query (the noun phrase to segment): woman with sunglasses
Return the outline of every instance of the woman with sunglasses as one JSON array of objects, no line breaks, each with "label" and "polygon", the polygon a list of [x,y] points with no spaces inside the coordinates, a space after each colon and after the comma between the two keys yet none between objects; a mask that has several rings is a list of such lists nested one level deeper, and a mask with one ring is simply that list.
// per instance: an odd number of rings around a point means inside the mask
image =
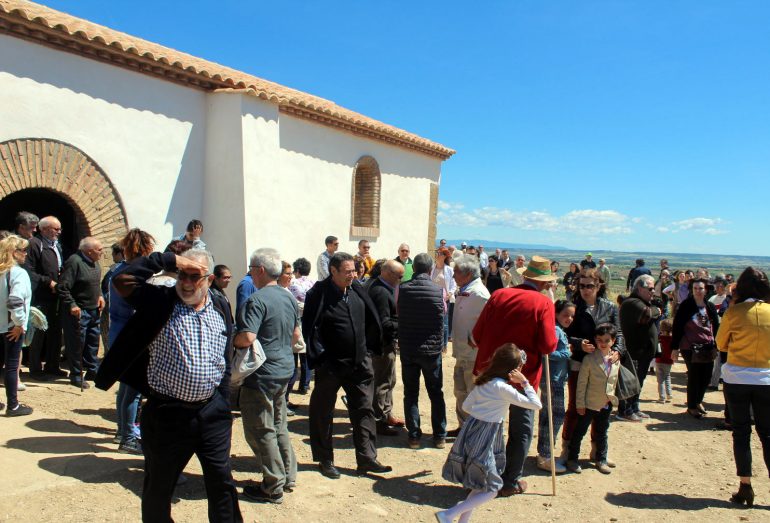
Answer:
[{"label": "woman with sunglasses", "polygon": [[[593,353],[596,349],[594,342],[596,327],[604,323],[611,323],[618,333],[610,354],[612,363],[620,360],[621,356],[625,351],[624,341],[621,330],[617,305],[605,297],[606,288],[599,275],[598,270],[589,268],[581,270],[575,281],[576,291],[572,298],[576,308],[573,322],[566,331],[571,346],[572,354],[570,359],[568,383],[569,399],[562,432],[562,460],[566,461],[570,441],[577,422],[576,394],[578,377],[581,365],[586,354]],[[592,426],[592,443],[591,458],[593,461],[596,448],[593,425]],[[607,459],[608,466],[614,467],[615,463]]]},{"label": "woman with sunglasses", "polygon": [[707,280],[694,278],[690,283],[690,296],[680,303],[673,320],[672,349],[679,349],[685,361],[687,369],[687,413],[698,420],[707,414],[702,402],[710,381],[717,352],[715,340],[719,327],[719,317],[715,306],[706,299]]}]

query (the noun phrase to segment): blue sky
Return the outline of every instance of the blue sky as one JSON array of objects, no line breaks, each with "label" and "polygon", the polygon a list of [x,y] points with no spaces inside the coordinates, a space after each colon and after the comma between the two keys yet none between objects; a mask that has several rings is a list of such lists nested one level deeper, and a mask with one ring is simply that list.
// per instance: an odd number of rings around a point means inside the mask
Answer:
[{"label": "blue sky", "polygon": [[558,245],[567,248],[770,255],[770,30],[770,1],[616,1],[360,2],[244,2],[48,0],[45,5],[332,100],[341,105],[447,145],[459,151],[443,165],[440,193],[439,236]]}]

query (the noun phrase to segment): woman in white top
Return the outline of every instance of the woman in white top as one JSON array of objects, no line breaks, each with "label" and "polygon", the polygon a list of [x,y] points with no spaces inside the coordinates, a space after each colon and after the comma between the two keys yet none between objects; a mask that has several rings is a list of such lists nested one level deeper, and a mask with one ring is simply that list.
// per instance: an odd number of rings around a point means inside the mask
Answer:
[{"label": "woman in white top", "polygon": [[[439,522],[449,522],[459,517],[464,521],[468,521],[472,510],[495,497],[504,484],[501,475],[505,467],[505,455],[503,422],[511,404],[538,411],[542,406],[539,397],[524,375],[520,371],[526,360],[526,354],[513,344],[509,343],[498,348],[493,355],[489,365],[475,380],[476,385],[463,403],[463,409],[470,415],[464,423],[442,470],[442,477],[448,481],[461,484],[471,491],[466,500],[449,509],[435,513]],[[514,384],[521,387],[523,394],[515,389]]]},{"label": "woman in white top", "polygon": [[431,280],[440,287],[444,289],[445,310],[444,319],[444,348],[445,350],[450,336],[452,309],[454,303],[454,295],[457,288],[457,285],[453,277],[453,270],[450,264],[452,260],[449,250],[441,247],[438,251],[435,265],[431,273]]},{"label": "woman in white top", "polygon": [[5,349],[4,370],[4,381],[7,399],[6,416],[19,416],[31,414],[33,409],[19,403],[17,398],[18,378],[22,344],[28,321],[31,298],[31,286],[28,274],[20,265],[24,263],[27,253],[28,241],[16,235],[11,235],[0,241],[0,331]]}]

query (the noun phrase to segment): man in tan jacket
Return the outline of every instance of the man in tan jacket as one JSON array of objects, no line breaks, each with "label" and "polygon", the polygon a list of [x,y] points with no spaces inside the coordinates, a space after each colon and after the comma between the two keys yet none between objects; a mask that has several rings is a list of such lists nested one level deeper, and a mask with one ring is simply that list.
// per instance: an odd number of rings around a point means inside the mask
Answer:
[{"label": "man in tan jacket", "polygon": [[460,427],[467,417],[461,406],[474,386],[474,376],[473,371],[477,352],[472,336],[472,331],[481,312],[490,297],[490,293],[482,282],[479,261],[474,255],[463,255],[455,262],[454,277],[458,287],[455,304],[452,326],[453,339],[452,343],[453,355],[456,360],[454,372],[454,393],[456,401],[456,413],[459,425],[456,429],[447,432],[447,436],[456,437],[459,433]]}]

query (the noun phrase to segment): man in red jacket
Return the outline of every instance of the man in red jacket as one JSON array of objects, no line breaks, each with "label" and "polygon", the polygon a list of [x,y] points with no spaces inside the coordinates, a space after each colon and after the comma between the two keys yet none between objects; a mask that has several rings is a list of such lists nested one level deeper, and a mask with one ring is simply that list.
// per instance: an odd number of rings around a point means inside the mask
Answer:
[{"label": "man in red jacket", "polygon": [[[474,369],[476,375],[487,366],[495,350],[505,343],[513,343],[526,353],[527,358],[522,372],[536,390],[540,383],[542,368],[542,358],[555,350],[557,343],[554,306],[550,298],[540,292],[547,288],[548,284],[558,278],[550,271],[550,261],[539,256],[534,256],[523,273],[524,283],[516,287],[500,289],[494,293],[482,311],[473,330],[473,336],[478,348]],[[504,486],[498,494],[502,497],[523,493],[528,485],[522,480],[523,466],[533,437],[534,411],[511,405],[509,412],[509,430],[506,451],[506,467],[503,473]]]}]

